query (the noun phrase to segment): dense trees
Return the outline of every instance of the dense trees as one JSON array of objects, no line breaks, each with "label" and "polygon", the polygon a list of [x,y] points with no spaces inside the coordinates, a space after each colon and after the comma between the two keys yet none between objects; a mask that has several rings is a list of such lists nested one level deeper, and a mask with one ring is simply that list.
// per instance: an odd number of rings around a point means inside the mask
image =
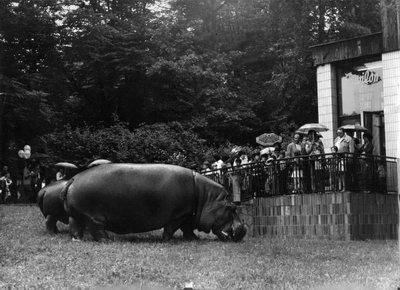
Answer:
[{"label": "dense trees", "polygon": [[[155,151],[143,157],[121,152],[129,147],[113,147],[121,156],[107,151],[83,149],[84,154],[62,150],[56,140],[69,144],[65,132],[86,132],[85,138],[121,124],[115,120],[125,121],[128,125],[121,131],[121,139],[130,134],[140,141],[134,145],[142,150],[163,143],[162,161],[167,161],[177,154],[193,160],[207,150],[206,145],[217,145],[229,141],[242,144],[254,142],[254,137],[263,132],[270,131],[287,133],[303,123],[317,120],[315,79],[310,50],[310,45],[380,30],[379,1],[375,0],[185,0],[154,1],[148,0],[26,0],[17,2],[5,0],[0,2],[0,46],[1,52],[0,83],[0,159],[9,162],[23,144],[30,143],[34,150],[47,150],[60,159],[76,160],[101,156],[123,161],[156,161]],[[156,145],[151,145],[144,132],[158,132]],[[169,137],[179,141],[164,141]]]}]

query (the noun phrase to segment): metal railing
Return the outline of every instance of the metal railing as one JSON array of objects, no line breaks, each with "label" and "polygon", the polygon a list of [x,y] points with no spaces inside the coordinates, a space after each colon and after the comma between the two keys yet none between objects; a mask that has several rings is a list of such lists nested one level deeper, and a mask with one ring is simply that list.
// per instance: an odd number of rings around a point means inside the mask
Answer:
[{"label": "metal railing", "polygon": [[246,201],[258,197],[302,193],[320,193],[338,191],[343,191],[387,193],[398,193],[396,158],[383,156],[365,155],[346,153],[332,154],[301,156],[274,160],[267,164],[263,162],[250,163],[244,165],[204,172],[202,174],[223,185],[232,195],[232,201]]}]

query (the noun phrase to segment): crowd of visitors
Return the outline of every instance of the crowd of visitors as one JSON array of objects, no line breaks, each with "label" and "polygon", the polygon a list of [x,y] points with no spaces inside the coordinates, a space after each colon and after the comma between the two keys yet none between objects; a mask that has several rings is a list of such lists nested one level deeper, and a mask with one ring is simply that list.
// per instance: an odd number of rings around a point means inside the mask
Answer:
[{"label": "crowd of visitors", "polygon": [[[364,132],[362,144],[353,136],[353,132],[346,132],[339,127],[335,140],[326,153],[320,134],[314,130],[309,130],[307,134],[294,133],[292,142],[288,144],[285,151],[280,142],[275,143],[273,149],[256,150],[249,154],[241,150],[225,156],[214,155],[214,162],[205,161],[202,166],[201,173],[225,185],[233,194],[232,201],[239,201],[244,189],[249,188],[250,191],[261,191],[267,194],[276,194],[302,192],[323,192],[327,190],[343,191],[357,185],[359,189],[368,188],[367,184],[377,180],[371,177],[378,177],[378,181],[384,189],[386,178],[385,162],[373,162],[373,150],[372,137],[369,132]],[[260,165],[264,167],[263,172],[257,169]]]},{"label": "crowd of visitors", "polygon": [[34,160],[25,161],[24,159],[23,163],[18,164],[18,168],[11,172],[8,165],[3,165],[0,178],[0,203],[36,203],[37,195],[40,189],[47,184],[55,180],[56,176],[50,168],[40,165],[40,161]]}]

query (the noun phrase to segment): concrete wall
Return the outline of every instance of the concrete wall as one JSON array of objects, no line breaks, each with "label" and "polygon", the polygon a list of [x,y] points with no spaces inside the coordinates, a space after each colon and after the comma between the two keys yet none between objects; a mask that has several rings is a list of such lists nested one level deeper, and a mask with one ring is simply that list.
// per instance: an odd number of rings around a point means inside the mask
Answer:
[{"label": "concrete wall", "polygon": [[322,141],[323,141],[326,153],[330,152],[329,148],[333,145],[333,141],[336,136],[336,130],[338,125],[337,108],[337,93],[336,76],[334,66],[331,64],[326,64],[317,67],[317,80],[318,102],[318,122],[328,127],[330,130],[326,132],[322,132]]},{"label": "concrete wall", "polygon": [[400,51],[391,52],[382,54],[383,78],[384,109],[385,130],[386,154],[387,156],[400,158]]}]

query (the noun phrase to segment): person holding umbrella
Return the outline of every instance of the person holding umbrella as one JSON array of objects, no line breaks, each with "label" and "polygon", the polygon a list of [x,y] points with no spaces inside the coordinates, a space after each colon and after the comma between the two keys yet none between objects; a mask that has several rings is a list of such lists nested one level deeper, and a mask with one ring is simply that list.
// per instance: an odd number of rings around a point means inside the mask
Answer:
[{"label": "person holding umbrella", "polygon": [[361,154],[363,154],[372,155],[373,153],[374,147],[372,143],[372,136],[369,132],[365,132],[363,135],[363,145],[359,148]]},{"label": "person holding umbrella", "polygon": [[338,148],[338,153],[344,156],[340,156],[341,160],[339,161],[343,166],[343,171],[340,171],[340,178],[342,186],[341,190],[344,191],[351,180],[351,176],[349,172],[351,168],[352,168],[354,164],[351,159],[346,157],[345,153],[354,153],[355,147],[353,138],[349,136],[345,133],[343,128],[337,128],[337,137],[334,141],[333,145]]},{"label": "person holding umbrella", "polygon": [[[60,162],[53,165],[56,167],[62,168],[63,170],[64,175],[63,179],[68,179],[72,177],[72,173],[77,172],[75,171],[79,168],[76,165],[68,162]],[[67,169],[70,169],[68,173]],[[57,176],[56,177],[57,179]]]},{"label": "person holding umbrella", "polygon": [[325,154],[324,146],[320,138],[322,135],[318,133],[314,130],[310,130],[308,133],[308,139],[311,144],[311,150],[310,154],[314,154],[315,155],[317,151],[318,153],[319,154]]},{"label": "person holding umbrella", "polygon": [[62,180],[65,179],[66,175],[65,174],[65,169],[63,168],[59,168],[56,174],[56,181]]}]

